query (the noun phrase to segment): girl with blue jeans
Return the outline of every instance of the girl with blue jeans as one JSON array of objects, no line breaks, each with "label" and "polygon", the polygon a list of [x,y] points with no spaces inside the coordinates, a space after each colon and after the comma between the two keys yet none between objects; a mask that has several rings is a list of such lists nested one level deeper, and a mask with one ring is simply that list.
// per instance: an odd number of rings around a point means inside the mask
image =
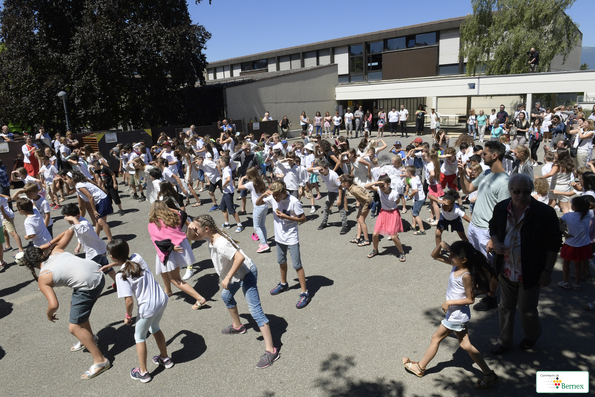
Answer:
[{"label": "girl with blue jeans", "polygon": [[266,185],[261,177],[257,167],[251,167],[246,171],[246,175],[239,179],[238,190],[246,190],[250,191],[251,198],[253,206],[253,220],[254,230],[260,243],[256,253],[260,253],[270,251],[270,248],[267,242],[266,218],[268,211],[268,206],[265,204],[259,206],[255,204],[257,199],[266,191]]},{"label": "girl with blue jeans", "polygon": [[232,318],[232,324],[220,331],[224,334],[243,334],[247,331],[240,319],[234,295],[241,287],[247,302],[250,313],[254,320],[258,325],[265,343],[265,352],[257,364],[257,368],[262,369],[266,368],[279,358],[278,349],[274,347],[268,319],[262,309],[257,286],[257,269],[253,262],[239,248],[236,242],[228,235],[218,229],[212,217],[208,215],[200,215],[189,225],[188,230],[193,232],[191,238],[195,240],[203,239],[209,242],[209,249],[213,265],[221,280],[222,290],[222,298],[226,305]]}]

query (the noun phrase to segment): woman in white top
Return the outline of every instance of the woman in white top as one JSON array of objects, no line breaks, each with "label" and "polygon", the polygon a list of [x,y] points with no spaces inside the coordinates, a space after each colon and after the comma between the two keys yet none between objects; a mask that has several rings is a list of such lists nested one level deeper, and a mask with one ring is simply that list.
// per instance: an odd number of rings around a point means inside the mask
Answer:
[{"label": "woman in white top", "polygon": [[591,159],[593,148],[593,138],[595,134],[593,120],[588,120],[584,121],[579,118],[578,123],[579,128],[575,130],[570,131],[571,134],[576,133],[572,147],[577,148],[577,154],[576,158],[577,164],[577,168],[579,168],[587,165]]},{"label": "woman in white top", "polygon": [[36,150],[38,150],[38,146],[32,142],[34,141],[29,135],[26,139],[26,143],[22,147],[24,167],[27,171],[28,175],[33,177],[37,177],[40,168],[38,159],[35,155]]},{"label": "woman in white top", "polygon": [[431,108],[430,119],[430,127],[432,135],[432,139],[436,137],[436,129],[440,129],[440,114],[435,111],[435,108]]},{"label": "woman in white top", "polygon": [[469,135],[473,137],[474,141],[476,139],[477,127],[477,122],[476,118],[475,111],[474,109],[470,109],[467,122],[468,130]]},{"label": "woman in white top", "polygon": [[240,178],[238,186],[238,190],[249,190],[253,206],[253,224],[255,233],[253,233],[252,239],[254,240],[255,234],[259,241],[259,246],[256,253],[262,253],[270,250],[267,239],[266,221],[266,217],[268,213],[268,206],[266,203],[259,206],[255,205],[256,201],[267,189],[257,167],[251,167],[246,171],[246,175]]},{"label": "woman in white top", "polygon": [[[97,346],[97,337],[94,337],[89,320],[92,308],[99,297],[105,284],[104,278],[99,268],[95,262],[77,257],[65,251],[74,234],[73,229],[68,229],[48,243],[38,247],[30,247],[25,250],[23,261],[38,282],[39,289],[48,301],[47,317],[49,321],[54,322],[59,319],[55,316],[59,306],[54,287],[66,286],[73,289],[70,308],[69,331],[78,339],[78,343],[71,347],[71,351],[81,350],[85,348],[91,353],[94,363],[80,378],[85,379],[91,379],[110,368],[110,362],[103,355]],[[36,269],[40,270],[39,278],[36,274]]]},{"label": "woman in white top", "polygon": [[223,151],[228,150],[229,150],[229,154],[230,158],[235,152],[235,143],[231,133],[234,132],[230,129],[227,130],[222,132],[221,135],[219,143],[221,146]]},{"label": "woman in white top", "polygon": [[553,115],[550,108],[548,107],[545,112],[544,115],[542,123],[542,131],[544,135],[544,145],[550,142],[552,137],[552,135],[550,131],[550,127],[552,124],[552,117]]}]

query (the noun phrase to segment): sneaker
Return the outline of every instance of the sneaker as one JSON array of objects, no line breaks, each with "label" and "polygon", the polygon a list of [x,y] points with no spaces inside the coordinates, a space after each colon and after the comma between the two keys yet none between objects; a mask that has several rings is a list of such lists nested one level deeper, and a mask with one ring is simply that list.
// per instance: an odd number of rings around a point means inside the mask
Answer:
[{"label": "sneaker", "polygon": [[221,331],[222,334],[226,334],[230,335],[235,334],[244,334],[246,333],[246,329],[244,325],[242,325],[238,328],[235,328],[232,323],[232,325],[231,325],[227,327],[222,330]]},{"label": "sneaker", "polygon": [[262,253],[268,251],[270,251],[270,248],[268,244],[260,244],[258,250],[257,248],[257,253]]},{"label": "sneaker", "polygon": [[138,200],[140,202],[142,202],[147,201],[146,197],[143,195],[142,194]]},{"label": "sneaker", "polygon": [[62,208],[62,206],[58,204],[55,204],[57,205],[54,205],[54,207],[52,207],[54,210],[56,210]]},{"label": "sneaker", "polygon": [[314,214],[316,212],[316,208],[313,206],[312,205],[310,212],[312,214]]},{"label": "sneaker", "polygon": [[117,291],[117,285],[116,283],[112,283],[111,286],[112,289],[116,291]]},{"label": "sneaker", "polygon": [[326,226],[327,228],[327,224],[325,223],[321,223],[318,228],[318,230],[323,230]]},{"label": "sneaker", "polygon": [[496,297],[492,297],[488,295],[486,295],[482,300],[473,306],[474,310],[477,311],[486,311],[497,308],[498,306]]},{"label": "sneaker", "polygon": [[188,280],[195,274],[193,269],[188,267],[183,277],[182,278],[183,281],[187,281]]},{"label": "sneaker", "polygon": [[284,284],[280,282],[275,288],[270,291],[270,294],[273,295],[277,295],[289,289],[288,284]]},{"label": "sneaker", "polygon": [[231,227],[232,226],[228,223],[223,223],[221,227],[226,229],[230,229]]},{"label": "sneaker", "polygon": [[246,215],[246,211],[238,211],[238,215]]},{"label": "sneaker", "polygon": [[139,198],[139,197],[135,192],[132,197],[133,199],[138,200]]},{"label": "sneaker", "polygon": [[131,370],[130,375],[132,379],[142,381],[140,382],[146,383],[152,380],[152,379],[148,370],[145,374],[141,374],[140,367],[136,367]]},{"label": "sneaker", "polygon": [[274,352],[273,353],[266,351],[265,351],[264,355],[262,355],[256,366],[259,369],[263,369],[268,367],[274,363],[272,362],[274,362],[279,359],[280,355],[277,348],[274,348]]},{"label": "sneaker", "polygon": [[218,205],[213,205],[209,210],[209,212],[214,211],[219,209]]},{"label": "sneaker", "polygon": [[124,216],[125,215],[125,211],[123,210],[119,210],[118,213],[120,216]]},{"label": "sneaker", "polygon": [[343,226],[340,232],[340,235],[344,235],[348,233],[350,229],[348,226]]},{"label": "sneaker", "polygon": [[170,357],[167,357],[163,358],[160,356],[155,356],[152,358],[152,362],[157,365],[162,365],[167,369],[173,368],[174,364]]},{"label": "sneaker", "polygon": [[239,233],[243,231],[246,228],[242,225],[238,225],[235,231],[235,233]]},{"label": "sneaker", "polygon": [[296,303],[296,308],[300,309],[306,306],[310,301],[310,297],[309,292],[304,292],[300,294],[300,298],[297,304]]}]

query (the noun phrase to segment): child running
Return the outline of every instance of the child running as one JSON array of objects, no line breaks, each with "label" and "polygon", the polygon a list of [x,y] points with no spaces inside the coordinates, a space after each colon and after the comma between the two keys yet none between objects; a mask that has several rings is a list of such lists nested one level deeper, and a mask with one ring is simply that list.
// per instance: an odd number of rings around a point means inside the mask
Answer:
[{"label": "child running", "polygon": [[118,298],[125,298],[125,315],[124,322],[127,326],[132,324],[132,313],[134,304],[133,297],[136,298],[138,309],[134,335],[139,363],[139,367],[133,368],[130,373],[131,378],[145,383],[151,381],[152,377],[147,369],[147,351],[146,340],[148,331],[153,335],[161,354],[153,357],[152,362],[158,365],[162,365],[167,369],[172,368],[174,364],[168,355],[165,337],[160,328],[160,322],[168,301],[168,297],[154,278],[148,266],[141,256],[135,253],[131,255],[127,242],[121,239],[113,239],[106,247],[113,262],[101,269],[112,271],[112,266],[122,266],[116,277]]},{"label": "child running", "polygon": [[456,190],[447,190],[442,198],[437,198],[431,195],[428,196],[431,201],[436,202],[441,206],[440,213],[440,218],[438,222],[435,235],[436,245],[440,245],[442,240],[441,237],[444,230],[448,231],[449,225],[451,232],[456,230],[461,240],[468,241],[461,218],[470,223],[471,220],[460,207],[455,204],[455,201],[461,198]]},{"label": "child running", "polygon": [[232,324],[225,328],[221,332],[228,335],[246,333],[246,327],[242,325],[234,295],[241,287],[244,294],[251,315],[260,328],[265,344],[265,352],[261,357],[256,366],[260,369],[266,368],[273,364],[280,356],[278,349],[274,347],[268,319],[262,309],[257,286],[257,268],[251,259],[247,257],[232,238],[224,232],[218,229],[212,217],[208,215],[199,215],[188,227],[195,232],[194,240],[203,239],[208,241],[210,254],[215,269],[221,280],[222,290],[222,298],[226,305],[232,318]]},{"label": "child running", "polygon": [[[415,362],[406,357],[402,361],[406,370],[421,378],[424,374],[427,366],[437,353],[440,343],[454,331],[459,341],[461,348],[465,350],[483,371],[483,379],[476,382],[475,389],[485,389],[498,382],[499,378],[494,371],[490,369],[479,352],[470,342],[468,332],[468,323],[470,319],[470,312],[469,305],[474,302],[474,288],[484,291],[489,291],[489,280],[486,270],[491,269],[490,262],[468,242],[457,241],[451,246],[443,242],[436,246],[431,255],[435,260],[443,262],[452,266],[446,296],[446,300],[441,306],[446,315],[438,329],[432,337],[431,343],[420,362]],[[443,249],[446,253],[442,254]]]},{"label": "child running", "polygon": [[296,306],[299,310],[309,303],[311,298],[306,286],[306,282],[305,273],[301,262],[301,258],[299,242],[298,224],[305,221],[306,219],[301,202],[296,198],[290,195],[286,189],[285,184],[281,181],[273,183],[268,190],[261,195],[256,201],[256,205],[269,204],[273,209],[274,225],[277,250],[277,260],[280,267],[281,277],[281,281],[274,289],[270,291],[271,295],[277,295],[289,289],[287,281],[287,257],[288,251],[291,256],[293,267],[297,273],[301,290],[300,297]]},{"label": "child running", "polygon": [[373,182],[364,186],[369,190],[375,190],[379,196],[381,205],[381,209],[376,221],[373,236],[373,250],[367,257],[372,258],[378,255],[379,234],[390,236],[399,252],[399,262],[406,262],[406,257],[399,238],[398,233],[403,231],[402,220],[397,205],[399,195],[398,191],[391,189],[391,179],[386,175],[381,175],[377,182]]}]

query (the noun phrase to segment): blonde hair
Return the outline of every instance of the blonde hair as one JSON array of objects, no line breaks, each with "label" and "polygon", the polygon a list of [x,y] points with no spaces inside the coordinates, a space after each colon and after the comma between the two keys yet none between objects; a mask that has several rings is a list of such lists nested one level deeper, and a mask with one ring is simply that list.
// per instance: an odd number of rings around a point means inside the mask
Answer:
[{"label": "blonde hair", "polygon": [[525,161],[528,161],[526,160],[530,159],[530,153],[529,149],[525,146],[520,145],[515,148],[515,151],[519,152],[517,153],[522,153],[523,156]]},{"label": "blonde hair", "polygon": [[208,228],[214,231],[230,242],[239,250],[238,244],[239,242],[231,238],[229,235],[218,228],[214,220],[211,216],[207,214],[203,214],[196,217],[192,222],[195,222],[203,228]]},{"label": "blonde hair", "polygon": [[508,138],[506,136],[502,136],[499,138],[499,142],[505,144],[509,143],[508,142]]},{"label": "blonde hair", "polygon": [[482,173],[483,169],[481,165],[478,163],[479,164],[472,165],[469,167],[471,171],[475,171],[479,174],[478,175]]},{"label": "blonde hair", "polygon": [[168,206],[162,201],[156,200],[152,205],[150,211],[149,218],[149,222],[155,224],[161,230],[162,223],[167,226],[173,228],[180,228],[180,216],[170,210]]},{"label": "blonde hair", "polygon": [[273,183],[272,183],[269,188],[273,193],[282,193],[286,191],[286,186],[284,182],[282,181],[278,181]]},{"label": "blonde hair", "polygon": [[23,189],[23,190],[28,193],[31,192],[37,192],[39,191],[39,187],[37,184],[37,183],[30,182],[26,184],[25,185]]},{"label": "blonde hair", "polygon": [[549,189],[549,184],[546,179],[540,178],[534,180],[534,188],[538,195],[543,197],[548,195]]},{"label": "blonde hair", "polygon": [[394,155],[391,159],[391,163],[397,168],[403,167],[402,166],[402,159],[400,156],[396,155]]}]

